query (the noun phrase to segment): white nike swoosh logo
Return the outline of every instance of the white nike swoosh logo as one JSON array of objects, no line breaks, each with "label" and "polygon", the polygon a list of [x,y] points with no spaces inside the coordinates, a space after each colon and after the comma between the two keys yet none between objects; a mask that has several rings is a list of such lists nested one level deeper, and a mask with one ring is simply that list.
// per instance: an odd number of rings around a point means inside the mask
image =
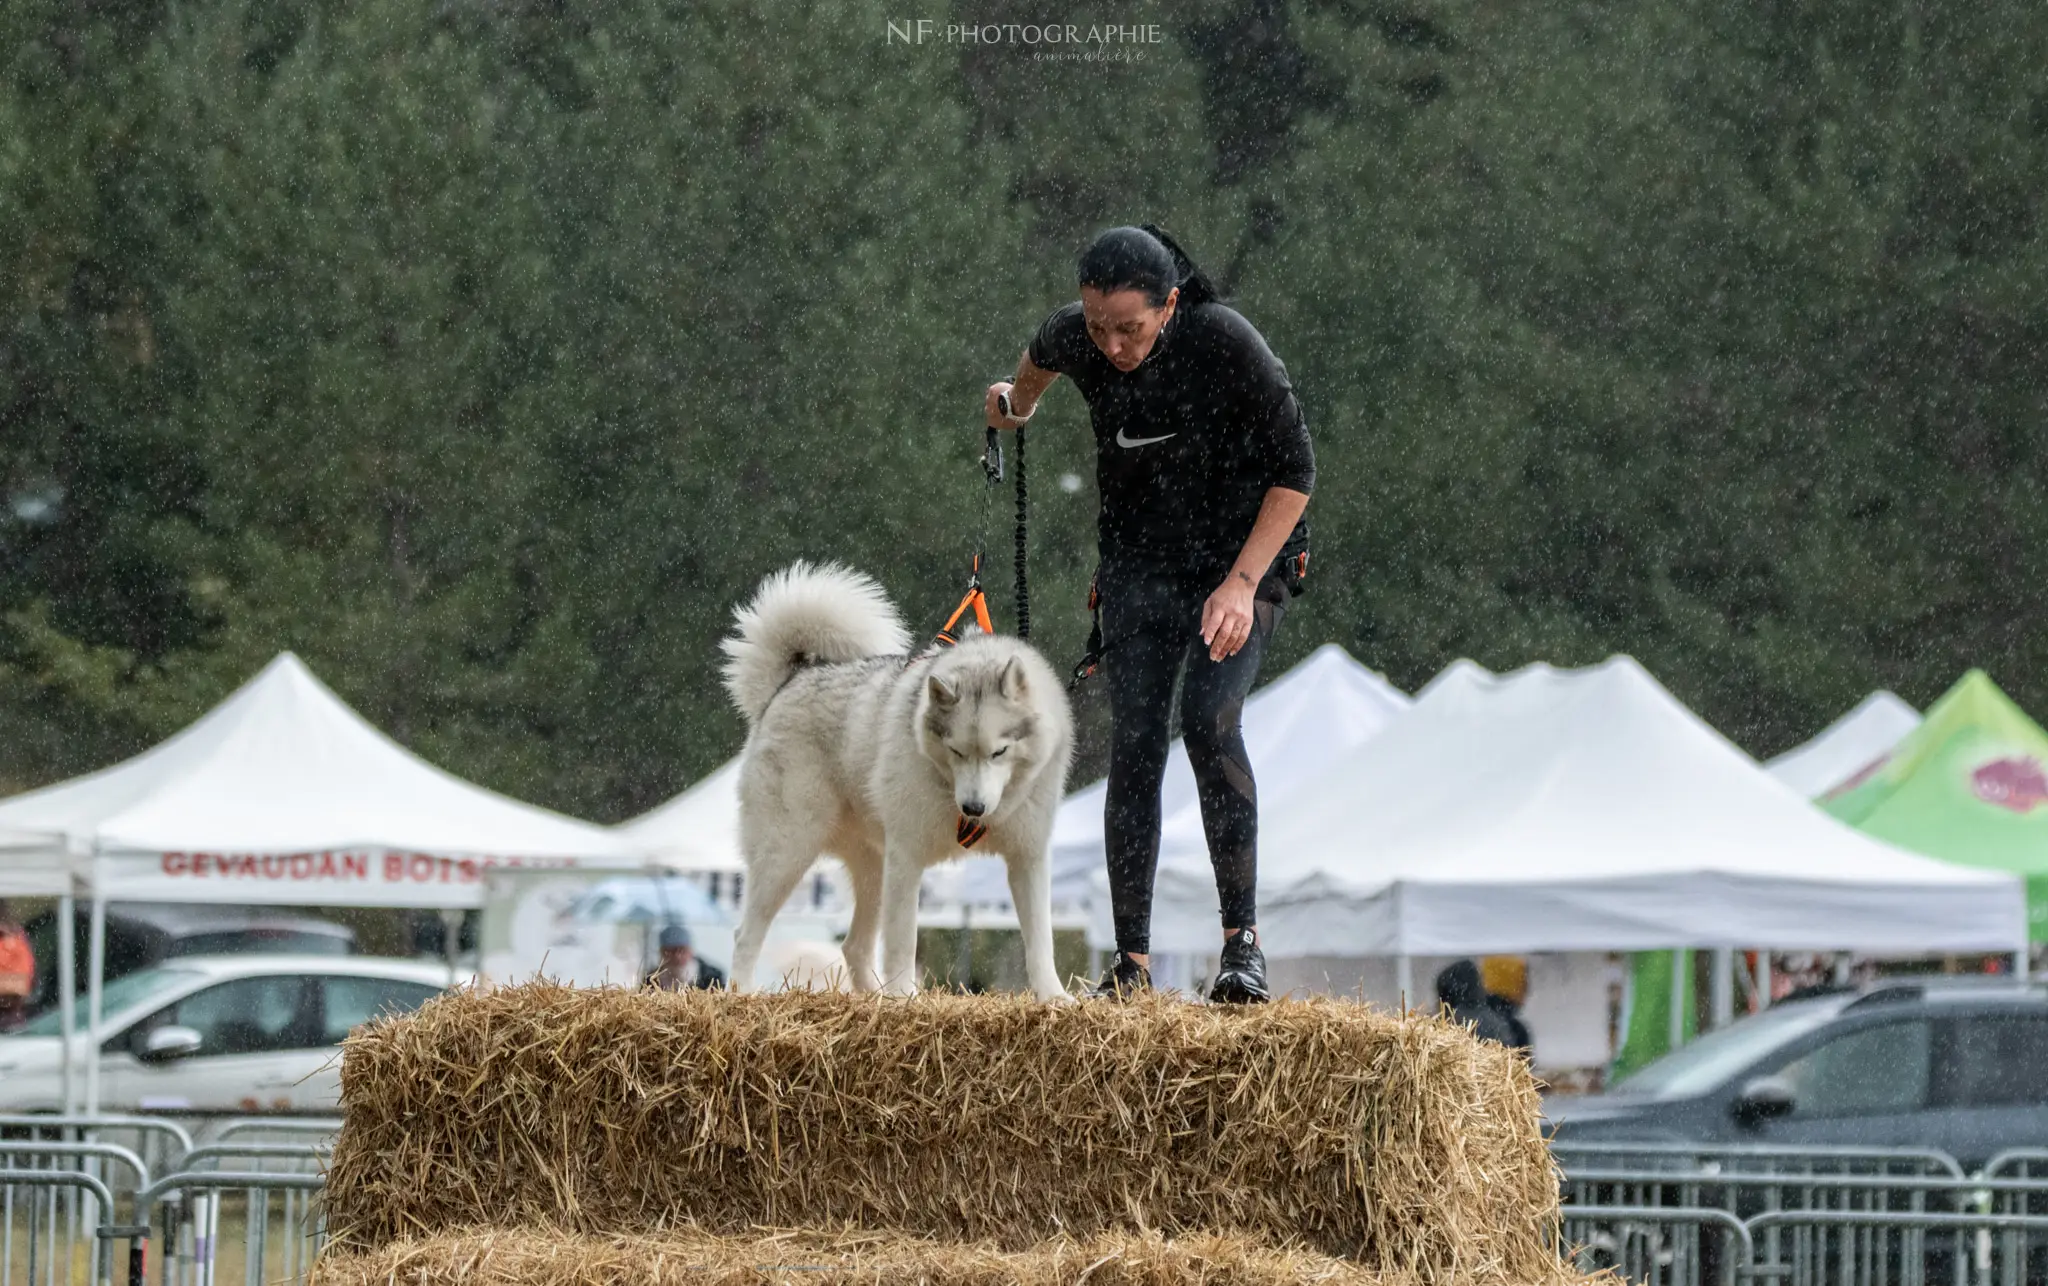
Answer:
[{"label": "white nike swoosh logo", "polygon": [[1126,430],[1119,429],[1115,439],[1118,445],[1128,448],[1133,448],[1164,441],[1172,437],[1177,436],[1177,432],[1153,437],[1133,439],[1127,436]]}]

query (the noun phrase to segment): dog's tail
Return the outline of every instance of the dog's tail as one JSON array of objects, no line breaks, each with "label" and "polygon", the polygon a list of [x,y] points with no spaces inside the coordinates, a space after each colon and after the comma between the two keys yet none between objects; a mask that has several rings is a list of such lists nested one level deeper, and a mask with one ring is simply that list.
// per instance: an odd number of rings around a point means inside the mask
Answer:
[{"label": "dog's tail", "polygon": [[800,561],[765,578],[751,602],[735,611],[737,631],[721,643],[725,654],[724,681],[734,703],[750,724],[758,720],[779,688],[803,664],[833,663],[908,651],[909,636],[904,624],[880,585],[870,577],[837,564],[814,565]]}]

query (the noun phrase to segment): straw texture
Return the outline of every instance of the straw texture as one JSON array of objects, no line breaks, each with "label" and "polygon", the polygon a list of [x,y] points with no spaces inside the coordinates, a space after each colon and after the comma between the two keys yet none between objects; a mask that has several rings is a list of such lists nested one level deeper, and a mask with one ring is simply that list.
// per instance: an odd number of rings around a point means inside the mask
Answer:
[{"label": "straw texture", "polygon": [[1155,1000],[1050,1007],[1021,997],[927,995],[912,999],[797,991],[766,995],[593,991],[538,984],[443,997],[407,1017],[369,1026],[347,1042],[342,1069],[344,1122],[326,1186],[330,1221],[340,1247],[364,1251],[458,1227],[549,1227],[575,1233],[648,1234],[690,1225],[733,1236],[761,1226],[884,1230],[1023,1250],[1050,1239],[1155,1232],[1171,1237],[1220,1232],[1345,1257],[1364,1270],[1428,1281],[1545,1281],[1556,1274],[1557,1179],[1539,1131],[1536,1088],[1521,1059],[1440,1019],[1392,1015],[1347,1001],[1317,1000],[1238,1009]]},{"label": "straw texture", "polygon": [[[1416,1286],[1415,1278],[1382,1276],[1347,1261],[1210,1234],[1170,1242],[1154,1235],[1104,1235],[1080,1244],[1060,1238],[1018,1253],[985,1244],[942,1243],[895,1234],[765,1230],[725,1239],[692,1229],[665,1236],[581,1235],[555,1232],[470,1229],[444,1236],[398,1242],[368,1254],[329,1253],[318,1262],[309,1286],[691,1286],[760,1286],[765,1283],[959,1286],[1181,1286],[1190,1283],[1237,1286]],[[1530,1286],[1564,1286],[1583,1280],[1560,1270]]]}]

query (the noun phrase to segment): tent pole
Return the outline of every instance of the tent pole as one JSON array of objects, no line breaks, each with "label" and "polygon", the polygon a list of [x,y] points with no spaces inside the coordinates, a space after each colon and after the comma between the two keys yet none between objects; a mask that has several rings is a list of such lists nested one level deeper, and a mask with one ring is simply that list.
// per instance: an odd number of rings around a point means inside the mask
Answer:
[{"label": "tent pole", "polygon": [[63,1045],[62,1057],[63,1111],[67,1116],[75,1113],[78,1099],[76,1056],[76,1010],[77,988],[75,952],[75,895],[67,891],[59,900],[57,932],[58,1001],[60,1008],[60,1028]]},{"label": "tent pole", "polygon": [[1686,968],[1689,962],[1686,948],[1673,949],[1672,984],[1669,1023],[1669,1049],[1676,1050],[1684,1044],[1684,1006],[1687,995],[1686,978]]},{"label": "tent pole", "polygon": [[1397,948],[1395,965],[1397,994],[1401,1013],[1420,1007],[1415,996],[1413,960],[1406,947],[1404,885],[1396,880],[1389,890]]},{"label": "tent pole", "polygon": [[957,988],[963,992],[971,990],[970,983],[973,961],[971,907],[963,897],[960,908],[961,916],[954,971]]},{"label": "tent pole", "polygon": [[94,864],[94,879],[89,936],[88,1017],[88,1041],[85,1070],[85,1116],[96,1117],[100,1110],[100,1047],[102,1039],[102,1008],[105,961],[106,910],[103,881],[96,860]]},{"label": "tent pole", "polygon": [[1734,953],[1732,948],[1724,946],[1714,950],[1712,958],[1712,1024],[1715,1029],[1724,1027],[1734,1020]]},{"label": "tent pole", "polygon": [[444,957],[448,972],[448,985],[451,989],[456,986],[458,976],[457,961],[460,932],[464,918],[461,909],[443,907],[438,914],[443,928]]}]

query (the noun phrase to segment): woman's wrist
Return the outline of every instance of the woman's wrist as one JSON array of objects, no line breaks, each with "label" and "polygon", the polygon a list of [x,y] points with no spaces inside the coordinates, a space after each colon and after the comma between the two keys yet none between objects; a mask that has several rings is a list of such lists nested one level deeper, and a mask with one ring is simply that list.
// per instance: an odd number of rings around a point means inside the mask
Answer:
[{"label": "woman's wrist", "polygon": [[1036,411],[1036,398],[1030,404],[1020,408],[1017,404],[1014,390],[1003,395],[998,403],[998,411],[1006,416],[1008,421],[1012,427],[1020,426],[1027,422]]}]

